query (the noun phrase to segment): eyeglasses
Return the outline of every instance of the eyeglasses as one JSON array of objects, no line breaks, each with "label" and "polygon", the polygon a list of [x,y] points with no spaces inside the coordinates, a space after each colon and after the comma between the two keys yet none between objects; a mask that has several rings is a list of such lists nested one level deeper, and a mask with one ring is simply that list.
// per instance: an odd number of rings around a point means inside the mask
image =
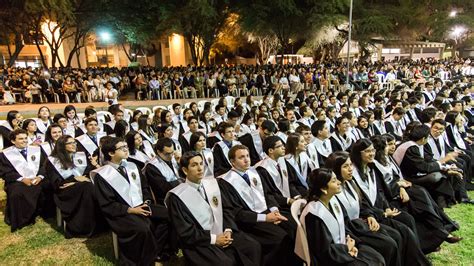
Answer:
[{"label": "eyeglasses", "polygon": [[118,147],[114,150],[117,150],[128,151],[129,149],[128,145],[123,145],[125,146]]},{"label": "eyeglasses", "polygon": [[66,142],[65,145],[76,145],[78,144],[74,141],[72,142]]}]

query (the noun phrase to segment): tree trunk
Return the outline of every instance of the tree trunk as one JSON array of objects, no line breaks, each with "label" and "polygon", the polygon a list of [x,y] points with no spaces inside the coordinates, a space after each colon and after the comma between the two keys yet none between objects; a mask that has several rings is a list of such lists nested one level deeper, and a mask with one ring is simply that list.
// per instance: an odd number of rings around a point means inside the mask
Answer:
[{"label": "tree trunk", "polygon": [[78,64],[78,68],[80,68],[81,70],[82,66],[81,68],[80,53],[80,47],[76,52],[76,59]]},{"label": "tree trunk", "polygon": [[20,33],[16,33],[15,36],[15,49],[13,53],[14,54],[11,54],[8,64],[9,67],[12,67],[14,64],[24,46],[22,39],[22,37]]}]

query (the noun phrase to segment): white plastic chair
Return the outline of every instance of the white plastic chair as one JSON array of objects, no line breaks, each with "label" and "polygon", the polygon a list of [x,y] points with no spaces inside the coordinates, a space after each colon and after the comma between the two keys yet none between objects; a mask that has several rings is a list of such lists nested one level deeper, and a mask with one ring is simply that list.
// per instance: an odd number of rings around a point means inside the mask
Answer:
[{"label": "white plastic chair", "polygon": [[100,123],[106,123],[106,122],[111,120],[113,116],[112,115],[110,112],[106,111],[98,111],[97,114],[97,119],[99,122]]},{"label": "white plastic chair", "polygon": [[138,110],[142,112],[142,114],[150,115],[152,112],[150,108],[146,107],[139,107],[135,109]]},{"label": "white plastic chair", "polygon": [[292,203],[291,208],[291,214],[293,218],[297,224],[297,232],[295,244],[295,253],[304,261],[307,266],[311,265],[311,256],[309,250],[305,229],[303,227],[300,221],[299,217],[303,208],[306,205],[307,201],[306,199],[298,199]]}]

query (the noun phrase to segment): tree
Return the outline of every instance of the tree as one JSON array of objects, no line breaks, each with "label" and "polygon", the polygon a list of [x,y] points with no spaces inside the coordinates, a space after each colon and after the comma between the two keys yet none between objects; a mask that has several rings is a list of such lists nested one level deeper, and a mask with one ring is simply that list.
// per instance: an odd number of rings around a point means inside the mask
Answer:
[{"label": "tree", "polygon": [[245,0],[241,1],[237,1],[242,26],[245,31],[255,33],[259,33],[255,35],[275,35],[279,43],[282,63],[283,61],[283,54],[289,49],[290,39],[296,40],[302,38],[309,31],[308,20],[313,1],[297,0]]},{"label": "tree", "polygon": [[182,34],[185,38],[190,48],[193,62],[197,65],[209,64],[209,56],[212,45],[214,44],[219,33],[231,11],[228,0],[167,0],[165,3],[161,13],[163,23],[160,23],[159,27],[163,33],[168,33],[176,32]]},{"label": "tree", "polygon": [[0,26],[2,29],[0,32],[0,43],[6,45],[9,57],[8,66],[13,66],[14,62],[15,62],[24,46],[24,40],[28,37],[31,28],[28,22],[29,18],[29,14],[26,12],[25,7],[26,1],[5,0],[1,2],[3,7],[0,10]]}]

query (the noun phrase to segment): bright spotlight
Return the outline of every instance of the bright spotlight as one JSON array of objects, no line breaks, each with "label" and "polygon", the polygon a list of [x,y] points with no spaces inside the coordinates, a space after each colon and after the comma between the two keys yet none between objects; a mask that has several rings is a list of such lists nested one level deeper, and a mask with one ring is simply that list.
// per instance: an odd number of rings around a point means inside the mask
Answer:
[{"label": "bright spotlight", "polygon": [[108,32],[102,32],[101,31],[100,36],[104,42],[107,42],[111,40],[111,34]]},{"label": "bright spotlight", "polygon": [[451,17],[455,17],[457,14],[458,13],[454,10],[450,12],[449,16]]}]

